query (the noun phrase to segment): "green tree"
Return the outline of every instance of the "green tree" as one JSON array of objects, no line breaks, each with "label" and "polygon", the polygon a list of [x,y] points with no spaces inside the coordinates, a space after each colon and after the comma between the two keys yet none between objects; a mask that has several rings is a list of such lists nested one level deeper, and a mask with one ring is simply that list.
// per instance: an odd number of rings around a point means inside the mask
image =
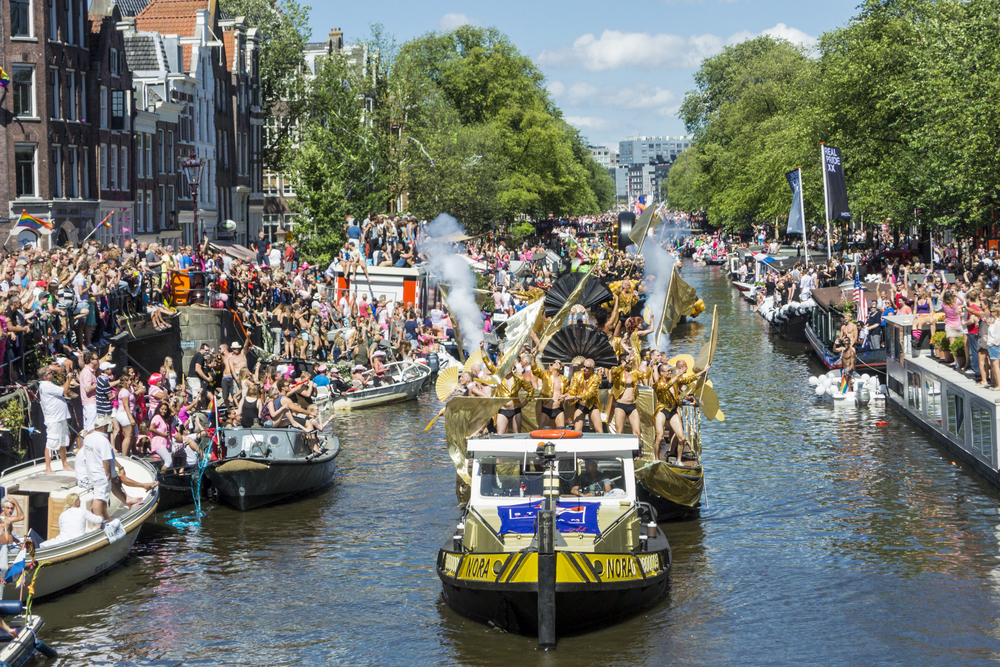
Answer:
[{"label": "green tree", "polygon": [[263,160],[265,170],[282,171],[286,164],[289,147],[306,112],[308,102],[305,75],[304,49],[311,32],[308,26],[310,6],[301,5],[295,0],[221,0],[220,9],[225,15],[245,17],[249,26],[260,31],[261,41],[260,54],[261,104],[269,123],[263,139]]},{"label": "green tree", "polygon": [[667,180],[667,202],[671,209],[692,212],[703,211],[707,209],[707,199],[705,195],[708,191],[705,174],[701,166],[702,157],[697,148],[693,146],[679,154],[670,169]]}]

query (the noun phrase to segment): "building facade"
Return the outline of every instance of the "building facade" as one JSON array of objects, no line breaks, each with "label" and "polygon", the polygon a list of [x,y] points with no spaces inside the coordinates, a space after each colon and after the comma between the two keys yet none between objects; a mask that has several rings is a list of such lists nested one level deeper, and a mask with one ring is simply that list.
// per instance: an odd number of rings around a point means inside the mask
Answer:
[{"label": "building facade", "polygon": [[691,136],[637,136],[628,138],[619,142],[618,157],[618,163],[630,166],[637,165],[649,165],[673,163],[681,152],[691,146]]},{"label": "building facade", "polygon": [[604,168],[612,168],[617,166],[618,162],[618,151],[605,146],[599,146],[589,145],[588,148],[593,159]]}]

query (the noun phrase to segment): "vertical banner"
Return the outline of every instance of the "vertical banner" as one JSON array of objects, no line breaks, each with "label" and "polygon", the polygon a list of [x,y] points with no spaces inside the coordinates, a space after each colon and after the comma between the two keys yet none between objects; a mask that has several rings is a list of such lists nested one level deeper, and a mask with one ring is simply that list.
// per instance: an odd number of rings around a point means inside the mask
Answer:
[{"label": "vertical banner", "polygon": [[826,215],[828,221],[849,221],[851,217],[848,201],[846,185],[846,179],[843,167],[840,150],[837,148],[821,144],[823,163],[824,187],[826,203]]},{"label": "vertical banner", "polygon": [[786,173],[786,177],[793,194],[792,202],[789,214],[786,234],[801,234],[805,240],[805,232],[804,209],[802,195],[801,168]]}]

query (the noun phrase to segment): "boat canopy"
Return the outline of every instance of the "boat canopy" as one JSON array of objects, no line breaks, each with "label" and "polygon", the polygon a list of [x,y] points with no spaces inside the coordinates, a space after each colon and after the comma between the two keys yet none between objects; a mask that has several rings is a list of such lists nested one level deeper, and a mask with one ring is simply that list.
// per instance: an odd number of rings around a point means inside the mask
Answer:
[{"label": "boat canopy", "polygon": [[527,433],[471,439],[467,442],[467,451],[479,457],[485,455],[519,453],[534,454],[539,443],[554,442],[557,454],[605,455],[616,456],[625,455],[630,456],[641,447],[638,438],[633,435],[605,434],[587,434],[578,438],[555,439],[533,438]]}]

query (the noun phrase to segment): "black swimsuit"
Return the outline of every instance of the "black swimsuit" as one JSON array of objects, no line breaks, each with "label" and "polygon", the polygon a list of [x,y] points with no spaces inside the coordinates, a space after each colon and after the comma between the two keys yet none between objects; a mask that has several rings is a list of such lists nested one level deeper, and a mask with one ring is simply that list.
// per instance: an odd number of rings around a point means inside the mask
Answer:
[{"label": "black swimsuit", "polygon": [[521,414],[521,408],[517,408],[508,410],[504,409],[499,409],[498,414],[502,415],[509,419],[513,418],[517,415]]},{"label": "black swimsuit", "polygon": [[548,416],[549,418],[554,419],[560,415],[564,414],[564,410],[561,406],[554,408],[547,408],[543,406],[541,409],[542,413]]},{"label": "black swimsuit", "polygon": [[615,404],[615,408],[623,410],[625,413],[626,417],[630,416],[633,411],[637,409],[636,403],[627,404],[616,401]]}]

